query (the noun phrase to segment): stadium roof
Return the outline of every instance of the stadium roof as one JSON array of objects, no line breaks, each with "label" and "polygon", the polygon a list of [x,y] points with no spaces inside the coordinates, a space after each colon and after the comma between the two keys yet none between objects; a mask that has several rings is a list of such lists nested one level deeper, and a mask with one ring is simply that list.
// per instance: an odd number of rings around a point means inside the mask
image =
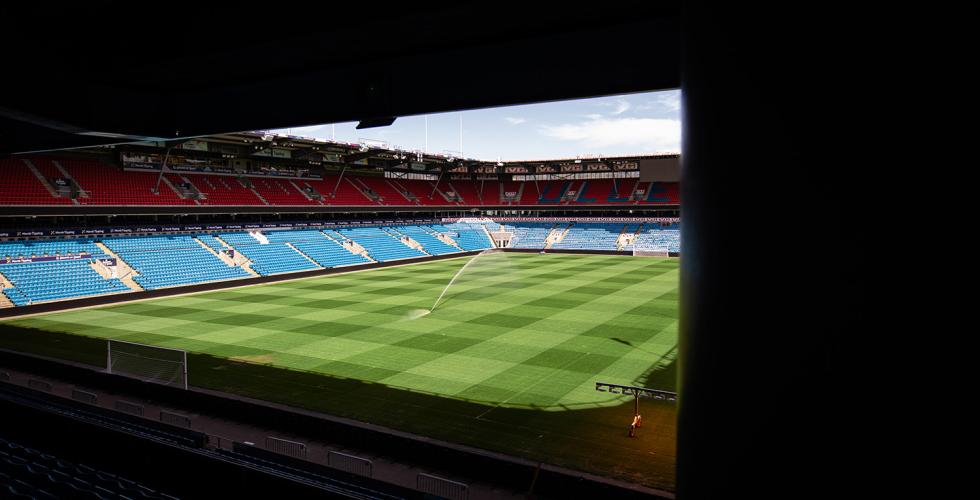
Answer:
[{"label": "stadium roof", "polygon": [[178,139],[231,132],[352,121],[674,88],[679,87],[679,7],[673,2],[627,2],[615,9],[566,9],[558,16],[552,6],[521,3],[518,9],[459,4],[438,6],[395,4],[368,11],[362,4],[319,4],[283,9],[272,6],[243,10],[240,5],[214,6],[177,2],[149,13],[133,12],[136,6],[120,2],[94,2],[58,5],[13,2],[0,6],[0,17],[9,21],[0,35],[2,46],[16,48],[5,53],[5,67],[10,68],[0,94],[0,154],[151,140]]}]

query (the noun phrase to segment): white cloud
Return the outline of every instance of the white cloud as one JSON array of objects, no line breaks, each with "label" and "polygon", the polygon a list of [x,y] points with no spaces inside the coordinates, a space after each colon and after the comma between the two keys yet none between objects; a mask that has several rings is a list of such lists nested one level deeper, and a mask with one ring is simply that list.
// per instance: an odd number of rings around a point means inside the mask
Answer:
[{"label": "white cloud", "polygon": [[539,131],[545,136],[564,141],[575,141],[585,148],[622,147],[640,148],[647,151],[679,150],[680,144],[681,125],[679,120],[671,119],[637,118],[599,118],[583,122],[541,127]]},{"label": "white cloud", "polygon": [[680,110],[681,104],[680,96],[679,92],[671,92],[660,96],[657,102],[666,108],[670,111],[676,111]]},{"label": "white cloud", "polygon": [[524,123],[527,121],[525,118],[519,117],[506,117],[505,120],[511,124],[514,125]]},{"label": "white cloud", "polygon": [[671,91],[667,92],[658,93],[656,99],[644,101],[646,102],[634,108],[637,111],[642,111],[655,110],[661,112],[671,113],[679,111],[681,107],[680,91]]},{"label": "white cloud", "polygon": [[622,99],[618,99],[616,103],[616,109],[612,113],[612,115],[619,115],[630,109],[631,105],[628,101]]}]

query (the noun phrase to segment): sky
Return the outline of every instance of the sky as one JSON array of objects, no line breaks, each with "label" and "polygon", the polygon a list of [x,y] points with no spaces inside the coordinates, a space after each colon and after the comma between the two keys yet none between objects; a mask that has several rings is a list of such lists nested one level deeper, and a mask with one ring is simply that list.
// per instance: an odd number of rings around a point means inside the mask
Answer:
[{"label": "sky", "polygon": [[[356,122],[321,125],[274,130],[278,133],[331,140],[332,133],[336,141],[354,143],[364,140],[374,145],[385,144],[390,148],[410,151],[417,150],[476,159],[502,161],[628,155],[637,153],[676,152],[680,151],[680,90],[667,91],[474,110],[398,118],[392,126],[359,130],[355,129]],[[462,117],[462,150],[460,150],[460,117]],[[428,131],[426,148],[426,120]]]}]

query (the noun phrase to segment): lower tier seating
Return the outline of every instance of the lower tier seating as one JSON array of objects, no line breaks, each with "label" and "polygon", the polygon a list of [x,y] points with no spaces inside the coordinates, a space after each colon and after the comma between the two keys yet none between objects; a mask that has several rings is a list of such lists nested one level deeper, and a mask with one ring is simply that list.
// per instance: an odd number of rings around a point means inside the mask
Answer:
[{"label": "lower tier seating", "polygon": [[341,236],[351,239],[363,247],[374,260],[381,262],[426,256],[423,252],[409,246],[390,234],[379,228],[354,228],[352,229],[341,229],[337,231]]},{"label": "lower tier seating", "polygon": [[[569,228],[563,239],[553,245],[553,249],[616,250],[621,234],[634,235],[621,250],[664,249],[671,252],[680,252],[679,224],[581,222],[575,223],[523,222],[504,225],[488,222],[344,228],[333,230],[306,229],[226,232],[221,234],[157,235],[0,242],[0,276],[3,286],[0,293],[16,306],[55,300],[130,291],[124,282],[103,271],[101,259],[112,259],[106,248],[135,270],[133,281],[146,289],[151,289],[249,277],[253,274],[217,255],[230,247],[250,262],[251,268],[256,274],[266,275],[370,263],[371,259],[381,262],[486,249],[495,247],[486,231],[504,230],[513,233],[511,248],[543,249],[551,229]],[[409,245],[407,237],[421,244],[424,252]],[[447,236],[456,246],[442,241],[439,235]],[[370,258],[359,253],[358,244]]]},{"label": "lower tier seating", "polygon": [[580,249],[603,250],[617,250],[617,241],[623,229],[623,224],[601,224],[575,223],[568,231],[562,240],[552,245],[552,249]]}]

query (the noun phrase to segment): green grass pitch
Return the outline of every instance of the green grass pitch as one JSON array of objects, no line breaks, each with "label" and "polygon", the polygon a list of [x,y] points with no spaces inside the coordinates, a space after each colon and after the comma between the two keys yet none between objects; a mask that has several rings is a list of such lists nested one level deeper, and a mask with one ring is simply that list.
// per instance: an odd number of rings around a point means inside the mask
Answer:
[{"label": "green grass pitch", "polygon": [[431,314],[425,314],[449,281],[471,258],[461,258],[41,315],[0,323],[0,346],[104,366],[105,342],[93,340],[108,338],[188,350],[190,385],[226,391],[365,421],[423,435],[667,489],[673,489],[675,414],[673,404],[641,400],[644,426],[636,439],[625,437],[632,414],[632,399],[594,391],[596,380],[675,390],[676,371],[678,263],[675,259],[587,255],[498,253],[481,255],[460,276]]}]

